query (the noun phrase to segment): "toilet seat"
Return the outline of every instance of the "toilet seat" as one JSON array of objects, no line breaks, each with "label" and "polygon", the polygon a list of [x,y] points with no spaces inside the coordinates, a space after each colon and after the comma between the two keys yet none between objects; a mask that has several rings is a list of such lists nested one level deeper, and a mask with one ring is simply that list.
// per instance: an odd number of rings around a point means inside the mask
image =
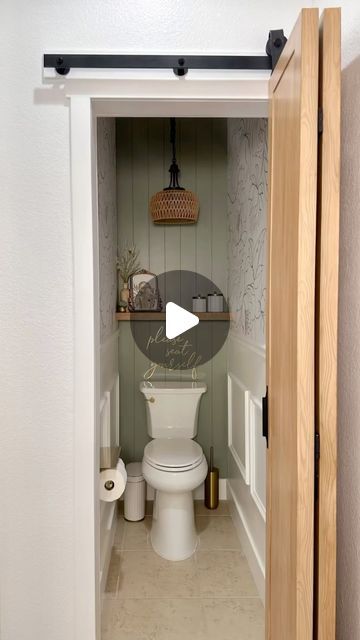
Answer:
[{"label": "toilet seat", "polygon": [[153,440],[147,444],[144,450],[144,460],[153,468],[168,472],[175,472],[191,470],[199,466],[203,459],[203,452],[201,446],[197,443],[190,439],[184,438],[176,438],[170,439],[160,438]]}]

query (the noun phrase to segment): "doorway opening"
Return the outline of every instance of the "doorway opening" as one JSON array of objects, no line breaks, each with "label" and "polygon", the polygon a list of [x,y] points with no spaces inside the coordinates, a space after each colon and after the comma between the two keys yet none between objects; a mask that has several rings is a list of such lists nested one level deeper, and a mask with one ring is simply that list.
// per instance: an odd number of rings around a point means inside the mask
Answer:
[{"label": "doorway opening", "polygon": [[[191,225],[155,225],[149,214],[150,197],[167,185],[170,159],[169,117],[100,117],[96,119],[98,239],[99,253],[100,400],[101,416],[97,441],[105,448],[120,449],[124,463],[141,462],[150,438],[145,399],[138,386],[145,380],[156,389],[156,384],[205,384],[207,389],[200,402],[195,439],[208,461],[211,446],[215,449],[214,464],[219,470],[220,506],[212,511],[204,506],[204,481],[194,488],[194,499],[197,542],[195,553],[178,563],[164,558],[153,549],[152,539],[154,488],[148,483],[145,518],[133,523],[124,519],[124,502],[100,502],[100,543],[99,576],[103,638],[150,636],[166,637],[170,626],[174,638],[201,636],[217,630],[219,638],[224,628],[242,629],[245,637],[264,639],[266,468],[266,443],[262,435],[261,399],[265,392],[265,270],[267,162],[267,118],[177,117],[177,152],[181,184],[196,195],[200,204],[198,222]],[[231,317],[230,330],[221,349],[196,366],[180,369],[160,366],[138,348],[140,331],[151,335],[153,322],[125,312],[120,292],[124,284],[116,269],[116,260],[129,250],[136,252],[136,268],[153,274],[190,273],[207,278],[222,295]],[[205,339],[211,344],[215,324],[201,319],[198,331],[210,330]],[[205,309],[214,290],[196,290]],[[161,298],[175,299],[175,291],[160,291]],[[198,278],[195,287],[206,286]],[[168,289],[173,285],[167,274]]]}]

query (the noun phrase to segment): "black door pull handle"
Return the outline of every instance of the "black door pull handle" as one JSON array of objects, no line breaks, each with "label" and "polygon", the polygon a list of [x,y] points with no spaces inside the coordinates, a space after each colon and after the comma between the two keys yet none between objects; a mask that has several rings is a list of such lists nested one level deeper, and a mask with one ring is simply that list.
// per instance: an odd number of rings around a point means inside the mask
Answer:
[{"label": "black door pull handle", "polygon": [[266,440],[266,445],[268,449],[268,440],[269,436],[268,429],[268,387],[266,387],[266,394],[262,399],[262,434],[263,436]]}]

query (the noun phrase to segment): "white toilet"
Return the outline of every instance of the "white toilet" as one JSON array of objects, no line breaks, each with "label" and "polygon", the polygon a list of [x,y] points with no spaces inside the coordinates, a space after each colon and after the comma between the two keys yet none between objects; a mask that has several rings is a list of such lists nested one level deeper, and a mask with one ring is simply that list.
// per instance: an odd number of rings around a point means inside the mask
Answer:
[{"label": "white toilet", "polygon": [[153,521],[150,536],[153,549],[161,556],[169,560],[178,561],[190,557],[196,549],[197,539],[194,518],[193,490],[199,486],[205,479],[208,467],[201,446],[192,440],[197,434],[198,415],[201,396],[207,389],[206,384],[195,382],[172,382],[140,382],[140,390],[145,396],[148,433],[154,439],[145,446],[142,466],[144,479],[155,491]]}]

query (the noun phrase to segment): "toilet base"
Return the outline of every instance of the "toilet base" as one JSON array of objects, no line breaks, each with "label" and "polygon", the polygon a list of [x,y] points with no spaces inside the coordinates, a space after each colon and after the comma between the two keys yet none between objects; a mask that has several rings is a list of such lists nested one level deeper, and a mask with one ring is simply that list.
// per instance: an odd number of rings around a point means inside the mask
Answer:
[{"label": "toilet base", "polygon": [[157,554],[166,559],[174,561],[178,561],[183,560],[189,557],[195,552],[198,541],[195,525],[193,496],[192,491],[187,491],[180,493],[170,493],[160,490],[156,490],[155,495],[152,526],[150,536],[151,543],[154,550]]}]

